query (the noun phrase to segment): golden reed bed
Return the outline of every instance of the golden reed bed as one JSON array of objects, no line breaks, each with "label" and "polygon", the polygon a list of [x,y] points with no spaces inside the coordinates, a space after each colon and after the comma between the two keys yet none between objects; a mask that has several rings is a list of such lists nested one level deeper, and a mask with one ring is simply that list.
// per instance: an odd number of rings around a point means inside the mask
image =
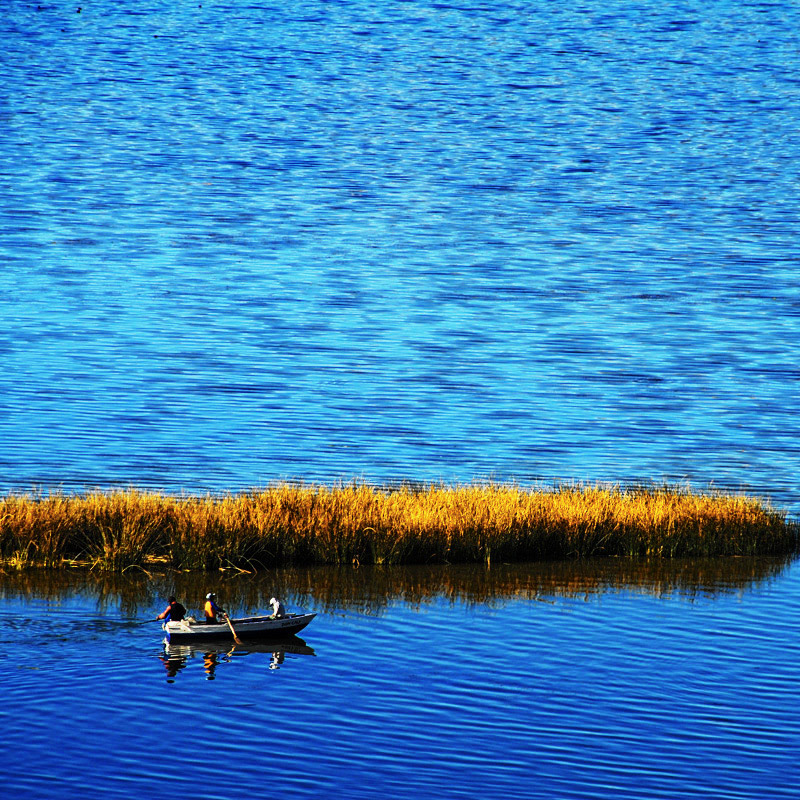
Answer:
[{"label": "golden reed bed", "polygon": [[528,490],[508,485],[379,489],[363,485],[335,487],[286,485],[229,496],[175,496],[135,490],[52,496],[8,495],[0,501],[0,559],[6,566],[57,566],[71,564],[115,570],[158,565],[177,570],[233,568],[249,571],[287,565],[512,562],[597,556],[668,557],[787,554],[798,551],[798,526],[757,498],[718,493],[696,493],[673,488],[610,488],[564,487],[548,490]]}]

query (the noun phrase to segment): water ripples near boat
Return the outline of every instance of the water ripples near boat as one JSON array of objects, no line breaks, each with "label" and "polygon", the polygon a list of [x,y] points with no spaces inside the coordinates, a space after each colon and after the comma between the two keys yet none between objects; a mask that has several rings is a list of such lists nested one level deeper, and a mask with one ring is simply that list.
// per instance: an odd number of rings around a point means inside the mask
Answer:
[{"label": "water ripples near boat", "polygon": [[[1,576],[6,623],[0,630],[0,676],[8,706],[6,738],[24,769],[3,775],[5,785],[34,798],[47,797],[50,776],[65,775],[62,797],[78,797],[94,786],[110,797],[150,796],[164,783],[164,738],[177,750],[173,791],[214,796],[229,790],[232,767],[240,790],[255,797],[266,786],[282,796],[299,798],[335,794],[351,797],[623,797],[638,798],[746,796],[789,798],[799,776],[794,757],[800,734],[796,716],[800,655],[795,613],[800,597],[798,564],[774,559],[722,559],[696,562],[547,564],[516,566],[289,570],[261,576],[229,576],[218,590],[236,614],[262,611],[276,585],[289,606],[319,611],[303,635],[284,642],[171,645],[152,620],[174,579],[75,573],[20,573]],[[210,576],[184,575],[179,591],[190,606]],[[92,737],[64,737],[79,718],[92,721]],[[103,760],[97,760],[97,741],[103,741]]]}]

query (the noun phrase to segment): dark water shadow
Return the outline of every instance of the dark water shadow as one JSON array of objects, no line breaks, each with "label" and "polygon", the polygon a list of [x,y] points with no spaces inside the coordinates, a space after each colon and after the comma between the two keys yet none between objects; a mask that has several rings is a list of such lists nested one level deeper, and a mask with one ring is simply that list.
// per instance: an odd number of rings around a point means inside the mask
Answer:
[{"label": "dark water shadow", "polygon": [[331,613],[352,612],[379,615],[391,604],[401,602],[416,606],[442,599],[471,605],[494,604],[520,599],[540,600],[594,596],[623,591],[632,591],[658,597],[674,596],[687,601],[745,591],[779,577],[792,564],[792,557],[659,560],[598,559],[581,561],[482,566],[326,567],[285,569],[248,574],[230,571],[217,573],[111,574],[77,570],[34,570],[0,573],[0,597],[54,601],[81,594],[103,619],[97,625],[144,626],[166,605],[166,596],[174,593],[193,614],[199,614],[206,593],[214,590],[224,608],[236,614],[265,613],[272,595],[283,598],[290,610],[305,609]]}]

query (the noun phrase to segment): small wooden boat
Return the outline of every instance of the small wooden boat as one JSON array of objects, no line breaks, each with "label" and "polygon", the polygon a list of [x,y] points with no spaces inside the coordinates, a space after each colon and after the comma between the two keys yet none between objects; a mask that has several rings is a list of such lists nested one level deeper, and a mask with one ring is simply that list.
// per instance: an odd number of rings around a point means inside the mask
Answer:
[{"label": "small wooden boat", "polygon": [[[277,619],[271,616],[256,616],[229,620],[238,638],[249,638],[287,637],[300,631],[312,621],[317,613],[291,613]],[[212,623],[198,622],[190,619],[162,623],[162,627],[169,641],[174,643],[204,640],[233,639],[233,633],[227,622]]]}]

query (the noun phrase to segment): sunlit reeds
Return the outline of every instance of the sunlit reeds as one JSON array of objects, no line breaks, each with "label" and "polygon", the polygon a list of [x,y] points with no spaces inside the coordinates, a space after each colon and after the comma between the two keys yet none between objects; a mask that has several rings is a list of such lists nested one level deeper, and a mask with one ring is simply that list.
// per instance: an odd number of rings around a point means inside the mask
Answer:
[{"label": "sunlit reeds", "polygon": [[673,488],[630,488],[563,487],[551,490],[528,490],[514,486],[414,487],[381,489],[359,484],[334,488],[285,485],[231,496],[184,497],[132,490],[71,496],[8,496],[0,500],[0,556],[5,564],[19,566],[55,566],[72,562],[120,572],[133,567],[211,570],[225,568],[253,571],[276,566],[326,564],[490,563],[604,556],[667,557],[786,554],[798,550],[798,527],[761,500],[739,495],[691,492]]}]

